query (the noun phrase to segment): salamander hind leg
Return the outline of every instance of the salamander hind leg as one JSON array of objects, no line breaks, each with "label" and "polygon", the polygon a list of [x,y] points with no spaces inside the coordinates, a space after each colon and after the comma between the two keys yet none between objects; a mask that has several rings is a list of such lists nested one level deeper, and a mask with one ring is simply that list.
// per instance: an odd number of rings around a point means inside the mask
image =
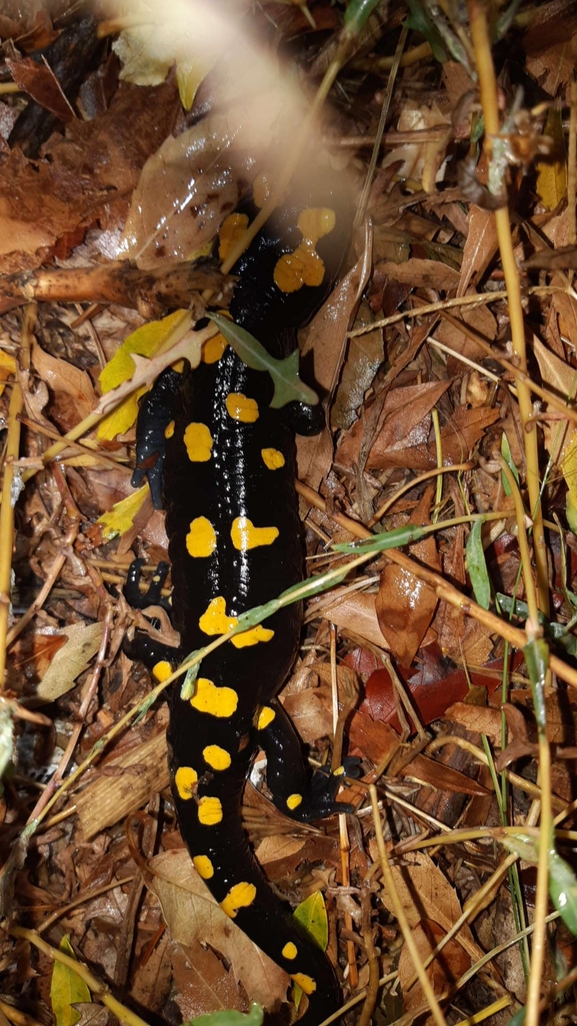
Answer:
[{"label": "salamander hind leg", "polygon": [[267,756],[267,783],[276,806],[288,816],[302,822],[308,822],[338,813],[354,813],[354,808],[348,804],[337,802],[335,798],[345,772],[356,771],[354,766],[343,768],[333,774],[320,771],[312,772],[305,758],[300,738],[279,701],[273,699],[259,710],[256,723],[257,737]]},{"label": "salamander hind leg", "polygon": [[[169,676],[181,660],[182,656],[180,648],[168,645],[152,637],[143,630],[136,630],[133,638],[126,638],[123,643],[123,650],[131,659],[143,662],[151,671],[157,680],[164,680]],[[139,586],[144,559],[135,559],[129,567],[124,593],[129,604],[136,609],[146,609],[152,606],[158,606],[170,614],[171,608],[169,599],[161,594],[169,569],[169,564],[165,562],[159,563],[155,574],[147,590],[142,593]],[[151,627],[160,629],[160,622],[157,618],[149,617]]]}]

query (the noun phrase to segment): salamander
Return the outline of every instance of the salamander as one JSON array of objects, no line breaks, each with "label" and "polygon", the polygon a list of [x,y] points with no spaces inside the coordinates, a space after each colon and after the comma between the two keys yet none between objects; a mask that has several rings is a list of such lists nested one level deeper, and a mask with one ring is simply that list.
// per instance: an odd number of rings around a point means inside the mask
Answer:
[{"label": "salamander", "polygon": [[[185,655],[224,633],[243,611],[272,599],[303,578],[303,552],[295,489],[295,432],[316,433],[322,424],[322,409],[293,403],[280,410],[270,408],[274,385],[268,374],[249,369],[220,337],[207,342],[201,365],[193,372],[166,371],[140,404],[135,484],[148,477],[155,506],[165,506],[173,584],[172,619],[181,636],[181,650],[162,649],[142,637],[141,651],[161,679]],[[311,775],[299,739],[276,696],[291,669],[299,643],[301,608],[293,604],[204,658],[192,699],[182,699],[180,685],[172,687],[168,736],[171,777],[181,831],[195,867],[226,914],[299,985],[308,997],[308,1010],[300,1021],[313,1026],[339,1007],[339,991],[334,971],[325,955],[293,917],[290,906],[274,895],[248,846],[241,820],[242,790],[256,752],[261,746],[267,755],[267,783],[277,807],[295,820],[308,821],[350,809],[334,800],[342,773]],[[232,270],[238,277],[230,307],[231,318],[252,333],[278,359],[286,356],[296,347],[296,329],[310,318],[330,289],[348,242],[348,221],[341,201],[325,179],[321,185],[296,187]],[[138,605],[157,603],[167,568],[162,566],[146,598],[138,594],[138,563],[129,573],[128,598]],[[232,215],[220,231],[221,243],[249,222],[255,211],[253,200]]]}]

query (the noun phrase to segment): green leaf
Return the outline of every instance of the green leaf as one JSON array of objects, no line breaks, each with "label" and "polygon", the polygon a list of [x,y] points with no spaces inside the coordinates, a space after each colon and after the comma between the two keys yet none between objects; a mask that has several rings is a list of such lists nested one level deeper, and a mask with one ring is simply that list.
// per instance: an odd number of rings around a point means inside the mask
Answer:
[{"label": "green leaf", "polygon": [[344,25],[350,35],[358,35],[375,8],[377,7],[380,0],[350,0],[347,6],[344,18]]},{"label": "green leaf", "polygon": [[559,912],[565,924],[574,936],[577,936],[577,878],[571,866],[552,849],[549,854],[549,891],[551,899],[556,908]]},{"label": "green leaf", "polygon": [[320,401],[314,390],[301,381],[298,371],[299,354],[297,350],[284,359],[277,359],[270,355],[261,343],[248,332],[221,315],[213,313],[208,315],[217,326],[228,342],[246,366],[256,371],[269,371],[274,385],[274,392],[270,407],[278,409],[295,400],[310,405],[315,405]]},{"label": "green leaf", "polygon": [[509,851],[528,863],[536,865],[538,861],[537,841],[535,837],[519,831],[515,833],[508,833],[499,838],[501,844]]},{"label": "green leaf", "polygon": [[421,539],[431,532],[431,526],[408,525],[388,532],[384,532],[363,540],[351,543],[336,543],[331,547],[336,551],[357,555],[364,552],[378,552],[411,544]]},{"label": "green leaf", "polygon": [[[501,437],[501,453],[502,457],[507,464],[518,484],[520,481],[519,473],[513,461],[510,447],[507,436],[504,431]],[[511,489],[507,479],[503,472],[501,475],[504,492],[506,496],[511,496]]]},{"label": "green leaf", "polygon": [[491,588],[482,541],[482,535],[483,521],[480,519],[475,521],[467,539],[466,547],[467,567],[476,601],[483,609],[490,609]]},{"label": "green leaf", "polygon": [[328,920],[324,898],[322,892],[318,891],[313,893],[306,899],[298,905],[293,914],[295,919],[305,928],[320,948],[325,952],[328,945]]},{"label": "green leaf", "polygon": [[261,1026],[264,1018],[264,1013],[261,1005],[256,1002],[251,1002],[250,1008],[248,1013],[244,1014],[235,1010],[223,1010],[195,1017],[184,1024],[184,1026]]},{"label": "green leaf", "polygon": [[523,1026],[526,1016],[526,1006],[521,1007],[516,1014],[509,1019],[507,1026]]},{"label": "green leaf", "polygon": [[409,28],[422,34],[431,47],[434,57],[440,64],[448,60],[448,53],[443,41],[442,37],[421,0],[408,0],[408,4],[410,12],[410,16],[407,23]]},{"label": "green leaf", "polygon": [[[81,1017],[81,1013],[71,1007],[76,1002],[91,1003],[91,994],[87,985],[76,972],[67,965],[56,961],[53,968],[50,992],[51,1005],[56,1021],[56,1026],[76,1026]],[[74,959],[75,955],[71,945],[69,935],[65,935],[60,944],[60,950]]]}]

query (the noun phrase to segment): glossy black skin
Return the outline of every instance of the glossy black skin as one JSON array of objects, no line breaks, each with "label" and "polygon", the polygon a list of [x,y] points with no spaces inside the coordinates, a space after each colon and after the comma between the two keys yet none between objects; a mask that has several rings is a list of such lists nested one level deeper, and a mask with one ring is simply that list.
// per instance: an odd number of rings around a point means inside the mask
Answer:
[{"label": "glossy black skin", "polygon": [[[192,374],[163,376],[158,397],[148,394],[139,417],[138,463],[151,482],[153,498],[158,502],[159,478],[164,464],[164,501],[174,589],[171,614],[185,655],[213,640],[199,628],[199,620],[214,597],[225,597],[227,616],[236,616],[275,597],[303,578],[303,552],[295,489],[294,420],[309,434],[322,425],[322,412],[269,408],[274,388],[269,375],[248,369],[229,346],[217,364],[201,364]],[[195,768],[199,778],[196,798],[183,799],[173,786],[182,835],[192,856],[209,856],[215,871],[207,883],[217,901],[223,901],[231,887],[241,882],[255,885],[257,897],[249,907],[239,909],[234,922],[289,974],[304,973],[317,982],[302,1023],[313,1026],[339,1007],[339,991],[334,971],[323,953],[294,919],[290,908],[273,894],[249,849],[241,820],[242,789],[256,751],[263,746],[268,759],[267,778],[275,802],[284,813],[304,822],[350,808],[334,802],[339,778],[321,774],[312,778],[299,739],[275,697],[290,670],[299,644],[301,608],[294,604],[264,622],[275,633],[271,640],[238,649],[229,642],[203,660],[199,676],[238,693],[238,706],[231,717],[219,717],[199,711],[181,698],[179,685],[171,689],[168,737],[172,778],[182,766]],[[332,261],[322,286],[283,296],[272,282],[272,271],[281,252],[294,250],[302,237],[293,227],[296,212],[286,206],[281,216],[260,235],[234,271],[239,277],[231,306],[232,318],[254,334],[278,359],[288,355],[296,343],[295,326],[308,320],[328,290],[342,255],[344,232],[321,242],[316,249]],[[229,536],[232,522],[238,516],[246,516],[258,527],[277,527],[280,533],[274,542],[239,553]],[[206,516],[216,530],[217,546],[211,556],[192,558],[185,541],[193,519]],[[205,462],[190,462],[182,436],[191,421],[208,425],[213,441],[212,458]],[[231,419],[224,403],[231,392],[256,399],[260,415],[253,424]],[[199,823],[197,798],[219,798],[223,814],[216,826]],[[217,745],[231,754],[231,766],[222,772],[211,769],[201,754],[208,745]],[[261,457],[262,448],[274,448],[283,454],[285,467],[271,471]],[[262,705],[274,708],[275,718],[266,729],[256,730],[257,716]],[[176,427],[163,456],[164,425],[173,414]],[[281,954],[288,940],[297,945],[298,957],[290,960]],[[285,801],[294,793],[302,795],[302,803],[291,812]],[[180,376],[182,385],[170,406]],[[305,206],[321,205],[310,198]],[[325,194],[322,205],[331,206]]]}]

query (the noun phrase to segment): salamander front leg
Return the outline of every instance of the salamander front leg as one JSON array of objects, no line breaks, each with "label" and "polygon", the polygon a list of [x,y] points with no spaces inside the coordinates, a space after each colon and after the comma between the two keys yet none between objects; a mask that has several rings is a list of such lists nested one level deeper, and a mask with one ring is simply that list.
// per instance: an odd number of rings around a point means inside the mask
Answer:
[{"label": "salamander front leg", "polygon": [[300,739],[288,716],[279,702],[274,699],[259,710],[257,722],[257,739],[264,749],[267,757],[267,783],[276,806],[287,815],[302,822],[308,822],[338,813],[354,813],[354,807],[334,800],[346,769],[342,768],[334,773],[312,772],[305,758]]},{"label": "salamander front leg", "polygon": [[137,425],[136,468],[132,476],[131,483],[133,487],[139,487],[145,477],[148,481],[154,509],[162,509],[163,471],[166,447],[166,440],[170,435],[171,425],[174,414],[175,400],[182,383],[182,375],[170,367],[160,374],[152,388],[143,397],[140,402]]}]

